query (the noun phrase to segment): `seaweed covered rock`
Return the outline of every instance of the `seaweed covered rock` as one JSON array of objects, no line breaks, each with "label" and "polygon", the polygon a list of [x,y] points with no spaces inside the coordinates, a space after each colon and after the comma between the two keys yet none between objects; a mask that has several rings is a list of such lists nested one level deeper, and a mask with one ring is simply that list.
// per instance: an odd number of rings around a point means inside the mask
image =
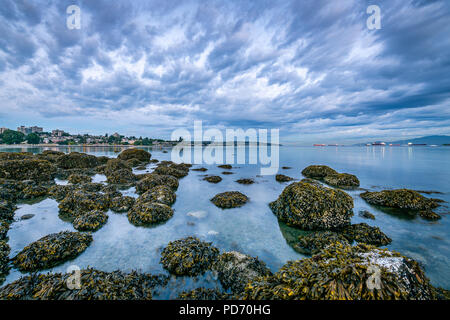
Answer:
[{"label": "seaweed covered rock", "polygon": [[322,179],[331,174],[337,174],[338,172],[328,166],[324,165],[312,165],[303,169],[301,173],[303,175],[308,178],[317,179]]},{"label": "seaweed covered rock", "polygon": [[[64,273],[32,274],[21,278],[1,288],[0,289],[0,299],[21,300],[148,300],[152,299],[152,290],[157,286],[166,284],[168,280],[167,277],[135,272],[128,273],[124,273],[120,271],[108,272],[99,271],[94,269],[85,269],[80,271],[80,289],[75,288],[76,284],[72,273]],[[74,284],[75,289],[69,288],[67,284]]]},{"label": "seaweed covered rock", "polygon": [[177,178],[181,178],[185,177],[188,173],[188,170],[177,167],[167,166],[162,165],[155,168],[154,172],[157,174],[162,175],[169,175],[173,176]]},{"label": "seaweed covered rock", "polygon": [[227,300],[231,298],[230,295],[215,288],[216,289],[206,288],[200,287],[187,292],[185,291],[179,294],[177,298],[177,300]]},{"label": "seaweed covered rock", "polygon": [[348,240],[343,236],[335,232],[329,231],[318,231],[320,232],[315,232],[304,235],[298,236],[298,242],[294,245],[294,249],[298,252],[303,254],[310,255],[317,254],[328,246],[333,244],[337,242],[344,244],[349,244]]},{"label": "seaweed covered rock", "polygon": [[137,159],[133,158],[132,159],[126,160],[126,163],[132,168],[140,167],[145,169],[146,167],[142,165],[142,162]]},{"label": "seaweed covered rock", "polygon": [[384,246],[389,244],[393,241],[377,227],[372,227],[365,223],[360,223],[358,224],[353,224],[346,227],[341,230],[340,231],[343,236],[351,242],[355,241],[359,243],[364,243],[377,246]]},{"label": "seaweed covered rock", "polygon": [[135,198],[128,196],[116,196],[111,199],[110,205],[110,209],[118,213],[128,212],[133,206],[135,203]]},{"label": "seaweed covered rock", "polygon": [[279,182],[286,182],[294,180],[294,179],[288,176],[282,174],[278,174],[275,176],[275,180]]},{"label": "seaweed covered rock", "polygon": [[222,181],[222,178],[219,176],[207,176],[202,179],[204,180],[211,183],[218,183]]},{"label": "seaweed covered rock", "polygon": [[360,184],[359,179],[354,175],[346,173],[337,173],[335,174],[328,174],[328,175],[324,177],[324,182],[332,186],[339,187],[348,187],[346,188],[354,187],[358,187]]},{"label": "seaweed covered rock", "polygon": [[329,246],[318,254],[310,258],[294,261],[290,261],[272,276],[261,277],[248,284],[241,298],[248,299],[297,299],[328,300],[342,299],[367,300],[386,300],[390,299],[421,300],[433,299],[434,295],[428,280],[418,263],[397,253],[363,244],[352,246],[336,243],[335,245]]},{"label": "seaweed covered rock", "polygon": [[59,157],[64,155],[64,152],[57,151],[51,150],[45,150],[41,153],[36,155],[36,158],[49,161],[49,162],[53,163],[57,162],[57,161]]},{"label": "seaweed covered rock", "polygon": [[165,175],[153,174],[154,173],[150,174],[144,175],[143,179],[139,180],[136,185],[136,192],[140,194],[141,194],[157,186],[162,185],[166,186],[170,188],[175,191],[178,188],[179,184],[178,180],[174,177],[169,175]]},{"label": "seaweed covered rock", "polygon": [[252,179],[248,178],[241,178],[243,179],[239,179],[234,182],[236,182],[240,184],[241,184],[247,185],[252,184],[256,182]]},{"label": "seaweed covered rock", "polygon": [[163,250],[161,254],[161,263],[165,269],[166,269],[172,274],[180,276],[186,275],[193,276],[204,273],[206,270],[211,269],[217,259],[220,251],[208,242],[204,242],[194,237],[188,237],[182,239],[170,242]]},{"label": "seaweed covered rock", "polygon": [[153,188],[147,191],[141,195],[138,199],[138,201],[145,202],[155,202],[164,204],[170,206],[176,201],[176,194],[169,187],[162,185]]},{"label": "seaweed covered rock", "polygon": [[173,209],[166,205],[161,203],[153,202],[147,202],[137,201],[134,205],[129,211],[127,215],[129,222],[137,226],[144,226],[152,224],[161,223],[166,221],[170,219],[173,215]]},{"label": "seaweed covered rock", "polygon": [[81,175],[92,176],[96,174],[96,173],[95,169],[89,168],[81,168],[67,169],[57,168],[57,172],[56,177],[57,178],[61,180],[66,180],[72,175]]},{"label": "seaweed covered rock", "polygon": [[106,223],[108,219],[108,215],[101,211],[95,210],[82,215],[78,216],[74,219],[73,224],[74,228],[79,231],[96,231],[102,227]]},{"label": "seaweed covered rock", "polygon": [[227,170],[232,169],[232,166],[228,164],[224,164],[222,165],[218,165],[218,168],[227,169]]},{"label": "seaweed covered rock", "polygon": [[33,159],[34,157],[34,155],[30,152],[0,152],[0,161],[11,160],[16,160]]},{"label": "seaweed covered rock", "polygon": [[249,200],[247,196],[237,191],[228,191],[230,192],[226,192],[220,193],[214,196],[210,201],[212,202],[218,207],[223,209],[228,208],[234,208],[243,206]]},{"label": "seaweed covered rock", "polygon": [[0,285],[2,284],[5,279],[5,277],[9,271],[9,267],[8,262],[9,264],[9,258],[10,248],[6,241],[2,240],[0,240]]},{"label": "seaweed covered rock", "polygon": [[0,240],[5,240],[7,238],[7,234],[9,230],[10,224],[8,221],[2,220],[0,218]]},{"label": "seaweed covered rock", "polygon": [[21,193],[19,197],[20,199],[27,200],[34,199],[42,197],[47,196],[50,188],[50,184],[40,183],[36,183],[36,182],[32,180],[28,180],[23,183],[23,188]]},{"label": "seaweed covered rock", "polygon": [[92,178],[90,176],[81,174],[71,174],[68,178],[68,182],[72,184],[76,184],[87,183],[92,182]]},{"label": "seaweed covered rock", "polygon": [[244,291],[246,284],[258,277],[270,276],[272,274],[264,262],[257,258],[234,251],[230,252],[226,252],[220,255],[214,267],[218,274],[219,281],[225,289],[230,289],[234,293],[240,293]]},{"label": "seaweed covered rock", "polygon": [[[7,179],[0,179],[0,201],[5,201],[14,202],[16,201],[21,197],[19,196],[23,189],[23,184],[19,181]],[[2,210],[0,205],[0,212]]]},{"label": "seaweed covered rock", "polygon": [[134,183],[137,179],[135,175],[129,170],[125,169],[121,169],[108,174],[106,174],[107,180],[108,183],[113,184],[130,184]]},{"label": "seaweed covered rock", "polygon": [[50,189],[49,187],[48,193],[49,197],[55,199],[56,201],[60,201],[64,199],[65,197],[76,190],[76,186],[72,185],[53,185]]},{"label": "seaweed covered rock", "polygon": [[100,164],[97,157],[88,154],[75,152],[70,152],[72,153],[62,155],[58,158],[56,163],[58,167],[64,169],[87,168],[95,168]]},{"label": "seaweed covered rock", "polygon": [[138,161],[143,162],[147,162],[149,161],[151,157],[150,153],[142,149],[133,148],[131,149],[127,149],[122,152],[118,155],[118,159],[123,160],[137,159]]},{"label": "seaweed covered rock", "polygon": [[224,175],[229,175],[234,174],[234,172],[226,171],[222,171],[224,172],[220,172]]},{"label": "seaweed covered rock", "polygon": [[127,162],[119,159],[111,159],[106,163],[106,167],[104,173],[106,174],[104,175],[109,175],[120,170],[127,170],[131,172],[132,172],[132,168],[129,166]]},{"label": "seaweed covered rock", "polygon": [[76,190],[65,197],[58,205],[60,213],[68,217],[74,218],[94,210],[107,211],[110,205],[110,199],[107,195],[98,193],[88,192],[81,190]]},{"label": "seaweed covered rock", "polygon": [[440,215],[436,213],[431,210],[422,210],[420,211],[419,212],[419,216],[423,218],[424,219],[433,221],[441,219],[441,217]]},{"label": "seaweed covered rock", "polygon": [[341,190],[336,190],[303,182],[294,182],[286,187],[276,201],[270,203],[269,205],[274,214],[281,220],[291,225],[307,230],[334,229],[346,226],[350,224],[350,219],[353,214],[353,198]]},{"label": "seaweed covered rock", "polygon": [[3,200],[0,199],[0,220],[12,221],[14,217],[14,212],[17,208],[16,207],[12,202]]},{"label": "seaweed covered rock", "polygon": [[91,234],[85,233],[64,231],[62,232],[48,235],[27,246],[12,259],[13,265],[21,271],[31,272],[51,268],[64,262],[73,259],[83,252],[90,244],[93,240]]},{"label": "seaweed covered rock", "polygon": [[375,220],[375,216],[373,214],[366,210],[362,210],[360,211],[359,211],[358,215],[361,217],[368,219]]},{"label": "seaweed covered rock", "polygon": [[54,179],[57,171],[55,166],[49,162],[45,160],[27,159],[21,160],[12,160],[0,161],[0,178],[16,180],[26,180],[45,181],[49,181]]},{"label": "seaweed covered rock", "polygon": [[204,172],[208,170],[209,169],[202,167],[198,168],[195,168],[191,170],[194,171]]}]

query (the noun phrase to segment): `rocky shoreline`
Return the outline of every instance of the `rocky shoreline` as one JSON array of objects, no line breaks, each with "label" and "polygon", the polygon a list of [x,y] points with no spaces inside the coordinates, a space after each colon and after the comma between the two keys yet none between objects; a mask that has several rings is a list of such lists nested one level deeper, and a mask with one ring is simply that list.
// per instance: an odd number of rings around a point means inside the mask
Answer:
[{"label": "rocky shoreline", "polygon": [[[167,276],[141,273],[105,272],[93,269],[81,270],[81,281],[89,285],[82,290],[69,289],[66,284],[70,274],[51,273],[38,275],[34,272],[49,269],[72,259],[83,253],[93,241],[92,234],[102,228],[108,221],[108,210],[126,214],[130,224],[141,227],[155,226],[171,219],[174,214],[172,207],[176,201],[179,182],[192,171],[207,171],[206,167],[191,169],[191,165],[151,159],[152,155],[143,149],[132,148],[122,151],[116,159],[75,152],[67,154],[57,151],[46,151],[37,155],[25,152],[0,152],[0,286],[11,267],[30,274],[0,288],[0,299],[152,299],[155,288],[167,285]],[[359,187],[360,181],[356,176],[348,173],[339,173],[328,166],[314,166],[306,167],[301,173],[307,178],[299,181],[284,175],[274,177],[280,183],[288,183],[277,199],[268,205],[278,220],[305,233],[289,241],[294,250],[311,257],[287,263],[273,274],[261,259],[236,251],[222,251],[210,244],[192,236],[172,241],[162,250],[160,264],[172,275],[193,277],[210,271],[216,276],[221,289],[199,288],[179,294],[179,299],[398,299],[416,300],[448,299],[448,291],[436,288],[431,285],[419,263],[399,253],[380,248],[391,243],[392,239],[378,228],[365,223],[351,224],[354,206],[353,198],[344,191]],[[48,235],[30,244],[11,259],[7,234],[19,201],[50,197],[58,202],[59,217],[73,224],[77,232],[65,231]],[[442,202],[438,199],[427,198],[412,190],[399,189],[376,192],[366,191],[360,195],[368,204],[401,210],[424,219],[435,220],[441,218],[434,210]],[[241,207],[252,200],[240,191],[227,191],[215,195],[211,200],[212,204],[224,210]],[[132,168],[145,168],[150,162],[157,165],[152,173],[134,174]],[[124,196],[119,190],[135,187],[138,198]],[[103,173],[107,179],[105,184],[92,182],[92,176]],[[253,178],[241,178],[234,182],[247,187],[255,182]],[[202,179],[215,185],[223,179],[219,176],[209,175]],[[67,180],[69,184],[61,185],[55,183],[55,178]],[[371,212],[363,212],[361,216],[372,220]],[[233,166],[221,164],[220,169],[232,170]]]}]

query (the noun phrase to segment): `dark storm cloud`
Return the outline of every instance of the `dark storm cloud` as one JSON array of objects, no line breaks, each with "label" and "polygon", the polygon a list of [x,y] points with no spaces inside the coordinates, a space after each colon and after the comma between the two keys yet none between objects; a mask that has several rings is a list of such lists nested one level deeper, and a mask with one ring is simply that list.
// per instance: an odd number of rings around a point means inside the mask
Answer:
[{"label": "dark storm cloud", "polygon": [[[373,2],[352,0],[334,1],[140,1],[73,0],[53,1],[3,0],[0,9],[0,104],[6,123],[22,124],[18,118],[22,113],[33,119],[64,119],[76,128],[86,120],[99,123],[101,130],[112,122],[137,134],[147,134],[145,127],[169,134],[172,128],[193,126],[193,120],[203,120],[207,127],[279,128],[286,140],[300,140],[306,136],[345,140],[361,137],[385,137],[414,130],[417,135],[431,133],[449,133],[450,53],[450,5],[448,1],[380,1],[382,29],[368,31],[366,9]],[[66,8],[73,4],[81,6],[81,30],[66,28]]]}]

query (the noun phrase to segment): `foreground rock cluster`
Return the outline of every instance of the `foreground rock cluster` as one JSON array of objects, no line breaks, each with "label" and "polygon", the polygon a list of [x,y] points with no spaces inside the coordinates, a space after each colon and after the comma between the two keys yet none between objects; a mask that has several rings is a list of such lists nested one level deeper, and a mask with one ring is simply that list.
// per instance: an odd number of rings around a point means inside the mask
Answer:
[{"label": "foreground rock cluster", "polygon": [[327,166],[323,165],[312,165],[305,168],[302,173],[305,177],[315,179],[322,180],[326,183],[332,186],[343,188],[347,188],[358,187],[360,183],[357,177],[354,175],[346,173],[339,173],[333,169]]}]

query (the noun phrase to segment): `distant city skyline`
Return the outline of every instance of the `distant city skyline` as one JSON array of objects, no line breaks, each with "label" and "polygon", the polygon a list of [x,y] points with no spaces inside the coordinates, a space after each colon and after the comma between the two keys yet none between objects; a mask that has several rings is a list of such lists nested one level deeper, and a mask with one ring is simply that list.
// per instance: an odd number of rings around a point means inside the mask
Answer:
[{"label": "distant city skyline", "polygon": [[[379,29],[368,29],[368,7],[373,2],[354,0],[330,1],[193,1],[172,2],[150,1],[23,1],[3,0],[0,9],[0,127],[39,126],[45,130],[59,129],[72,133],[102,135],[117,132],[127,136],[140,136],[169,139],[172,131],[181,128],[192,129],[195,120],[202,120],[205,129],[248,128],[280,128],[280,142],[305,144],[320,143],[350,144],[371,141],[392,141],[431,135],[450,135],[450,129],[450,20],[450,1],[401,0],[379,2],[381,22]],[[80,29],[66,27],[67,7],[74,4],[80,6],[81,20]]]}]

